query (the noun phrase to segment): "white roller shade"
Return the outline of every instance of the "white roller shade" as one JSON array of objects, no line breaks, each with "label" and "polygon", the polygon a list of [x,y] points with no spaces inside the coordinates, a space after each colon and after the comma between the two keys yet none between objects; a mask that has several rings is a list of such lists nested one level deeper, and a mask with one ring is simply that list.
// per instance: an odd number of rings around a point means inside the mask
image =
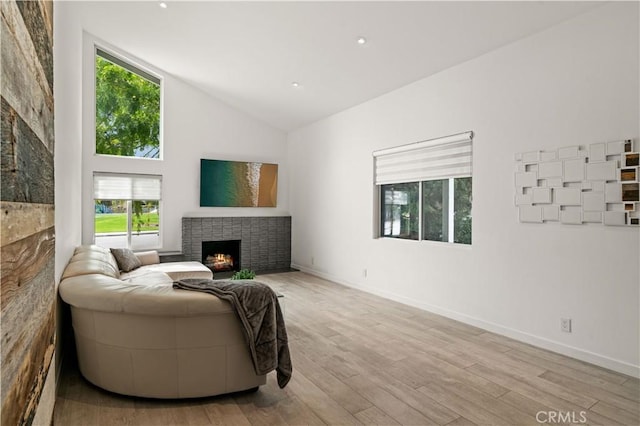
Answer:
[{"label": "white roller shade", "polygon": [[374,159],[375,181],[376,185],[395,183],[409,182],[471,176],[472,168],[472,132],[466,132],[450,136],[394,147],[373,152]]},{"label": "white roller shade", "polygon": [[162,177],[155,175],[133,175],[97,173],[94,176],[94,199],[105,200],[161,200],[161,189]]}]

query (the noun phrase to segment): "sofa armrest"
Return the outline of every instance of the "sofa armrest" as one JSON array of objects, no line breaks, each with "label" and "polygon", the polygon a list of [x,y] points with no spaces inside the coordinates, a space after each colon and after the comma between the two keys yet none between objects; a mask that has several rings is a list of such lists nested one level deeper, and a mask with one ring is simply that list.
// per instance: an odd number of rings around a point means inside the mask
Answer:
[{"label": "sofa armrest", "polygon": [[153,250],[152,251],[148,251],[140,252],[135,253],[136,257],[140,260],[141,264],[144,265],[159,264],[160,262],[159,255],[157,251]]}]

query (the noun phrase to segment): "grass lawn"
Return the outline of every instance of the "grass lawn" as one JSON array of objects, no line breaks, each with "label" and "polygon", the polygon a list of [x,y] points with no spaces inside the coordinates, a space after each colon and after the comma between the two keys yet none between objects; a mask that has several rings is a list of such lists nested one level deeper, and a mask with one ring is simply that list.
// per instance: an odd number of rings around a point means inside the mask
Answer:
[{"label": "grass lawn", "polygon": [[[107,213],[105,214],[95,214],[95,233],[126,232],[127,228],[127,213]],[[144,213],[141,217],[144,223],[139,230],[144,231],[159,230],[159,217],[158,213]],[[133,226],[132,231],[137,232],[136,219],[135,214],[133,217]]]}]

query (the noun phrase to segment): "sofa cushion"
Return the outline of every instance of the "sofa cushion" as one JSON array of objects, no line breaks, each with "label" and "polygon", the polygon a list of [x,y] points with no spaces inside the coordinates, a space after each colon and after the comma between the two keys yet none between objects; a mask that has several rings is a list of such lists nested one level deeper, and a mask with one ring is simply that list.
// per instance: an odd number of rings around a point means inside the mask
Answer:
[{"label": "sofa cushion", "polygon": [[72,257],[69,261],[69,266],[74,265],[70,268],[65,270],[62,278],[73,276],[83,275],[95,273],[101,273],[111,277],[119,278],[119,268],[115,259],[109,249],[104,248],[94,245],[83,245],[76,248]]},{"label": "sofa cushion", "polygon": [[161,272],[166,274],[173,280],[177,280],[187,278],[193,278],[212,279],[212,273],[210,269],[198,262],[185,261],[183,262],[173,262],[145,265],[144,265],[130,272],[123,272],[119,277],[124,280],[129,280],[135,277],[142,276],[150,271],[157,272]]},{"label": "sofa cushion", "polygon": [[159,253],[155,250],[151,250],[153,251],[136,252],[135,254],[136,256],[140,261],[143,266],[145,265],[156,264],[160,263]]},{"label": "sofa cushion", "polygon": [[119,278],[119,272],[114,266],[107,262],[97,259],[78,259],[74,256],[65,269],[61,279],[63,279],[85,275],[96,274],[100,274],[112,278]]},{"label": "sofa cushion", "polygon": [[[146,270],[141,272],[143,273],[128,275],[130,276],[123,278],[121,277],[122,281],[131,284],[138,284],[148,286],[170,286],[173,284],[173,280],[170,276],[165,273],[157,271],[152,271]],[[132,272],[140,271],[138,270]]]},{"label": "sofa cushion", "polygon": [[165,273],[168,275],[174,280],[178,280],[188,278],[194,278],[211,279],[213,275],[210,269],[198,262],[192,261],[185,261],[181,262],[172,262],[150,265],[143,267],[151,270]]},{"label": "sofa cushion", "polygon": [[142,264],[140,260],[134,253],[132,250],[124,248],[112,248],[111,251],[116,260],[120,270],[126,272],[128,272],[140,267]]}]

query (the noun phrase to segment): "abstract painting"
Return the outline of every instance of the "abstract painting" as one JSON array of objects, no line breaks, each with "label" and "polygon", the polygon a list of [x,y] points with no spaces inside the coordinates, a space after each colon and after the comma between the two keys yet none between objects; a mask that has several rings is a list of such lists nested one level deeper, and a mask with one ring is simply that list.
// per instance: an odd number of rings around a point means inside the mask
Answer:
[{"label": "abstract painting", "polygon": [[277,189],[278,165],[274,164],[255,162],[245,162],[218,160],[201,159],[200,200],[200,207],[277,207]]}]

